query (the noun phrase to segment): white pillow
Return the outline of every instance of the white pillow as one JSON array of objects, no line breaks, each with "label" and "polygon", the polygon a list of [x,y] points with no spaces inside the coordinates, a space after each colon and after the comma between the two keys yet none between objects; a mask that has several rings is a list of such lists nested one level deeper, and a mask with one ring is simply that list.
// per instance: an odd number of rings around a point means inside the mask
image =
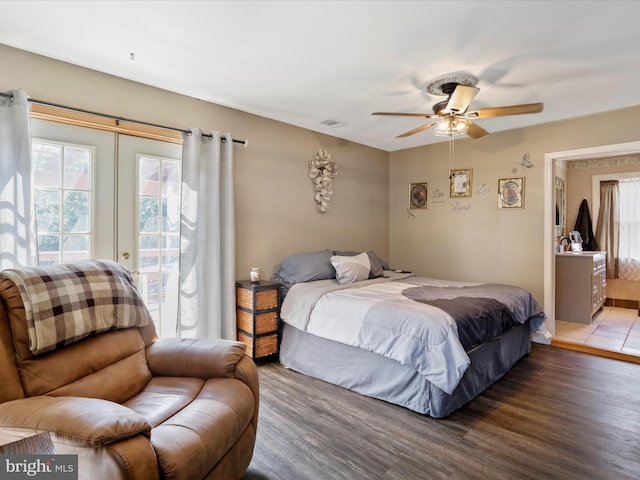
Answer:
[{"label": "white pillow", "polygon": [[335,255],[331,257],[331,263],[336,271],[336,276],[338,283],[342,285],[352,283],[369,279],[371,268],[371,263],[368,254],[365,252],[358,255],[352,256],[339,256]]}]

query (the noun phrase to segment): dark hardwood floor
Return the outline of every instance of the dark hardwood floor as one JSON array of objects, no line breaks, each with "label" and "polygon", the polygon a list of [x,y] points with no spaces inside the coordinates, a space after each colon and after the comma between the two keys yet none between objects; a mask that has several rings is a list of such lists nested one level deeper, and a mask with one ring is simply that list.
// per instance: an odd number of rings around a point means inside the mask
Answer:
[{"label": "dark hardwood floor", "polygon": [[257,440],[253,460],[242,480],[473,479],[598,479],[640,479],[640,365],[534,343],[531,353],[501,379],[466,406],[444,419],[436,419],[343,389],[284,368],[277,361],[260,365],[261,401]]}]

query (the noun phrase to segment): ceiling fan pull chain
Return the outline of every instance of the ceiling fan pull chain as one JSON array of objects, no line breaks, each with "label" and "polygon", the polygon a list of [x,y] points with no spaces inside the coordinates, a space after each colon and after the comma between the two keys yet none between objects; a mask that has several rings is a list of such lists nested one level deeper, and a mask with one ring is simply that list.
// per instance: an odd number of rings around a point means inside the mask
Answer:
[{"label": "ceiling fan pull chain", "polygon": [[449,135],[449,144],[450,164],[450,170],[453,171],[454,169],[454,142],[453,135]]}]

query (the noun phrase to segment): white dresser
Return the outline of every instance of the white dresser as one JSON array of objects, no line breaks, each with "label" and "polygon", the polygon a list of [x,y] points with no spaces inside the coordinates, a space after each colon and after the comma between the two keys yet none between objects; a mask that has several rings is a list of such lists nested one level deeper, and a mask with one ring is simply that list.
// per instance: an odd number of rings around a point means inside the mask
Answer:
[{"label": "white dresser", "polygon": [[578,323],[591,324],[593,315],[604,305],[606,297],[606,252],[583,252],[579,253],[557,253],[555,257],[556,261],[555,312],[556,319]]}]

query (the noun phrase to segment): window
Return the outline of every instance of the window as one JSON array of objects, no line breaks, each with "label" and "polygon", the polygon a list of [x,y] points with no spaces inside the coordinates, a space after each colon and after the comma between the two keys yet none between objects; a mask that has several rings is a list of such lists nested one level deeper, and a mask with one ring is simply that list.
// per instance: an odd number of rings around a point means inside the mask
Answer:
[{"label": "window", "polygon": [[640,281],[640,209],[637,208],[640,203],[640,178],[632,178],[630,179],[621,179],[618,186],[619,190],[619,248],[618,259],[619,278],[630,280]]},{"label": "window", "polygon": [[91,241],[92,207],[92,170],[93,152],[91,148],[73,145],[33,141],[32,152],[34,174],[35,202],[39,256],[39,265],[46,265],[86,260],[92,257]]}]

